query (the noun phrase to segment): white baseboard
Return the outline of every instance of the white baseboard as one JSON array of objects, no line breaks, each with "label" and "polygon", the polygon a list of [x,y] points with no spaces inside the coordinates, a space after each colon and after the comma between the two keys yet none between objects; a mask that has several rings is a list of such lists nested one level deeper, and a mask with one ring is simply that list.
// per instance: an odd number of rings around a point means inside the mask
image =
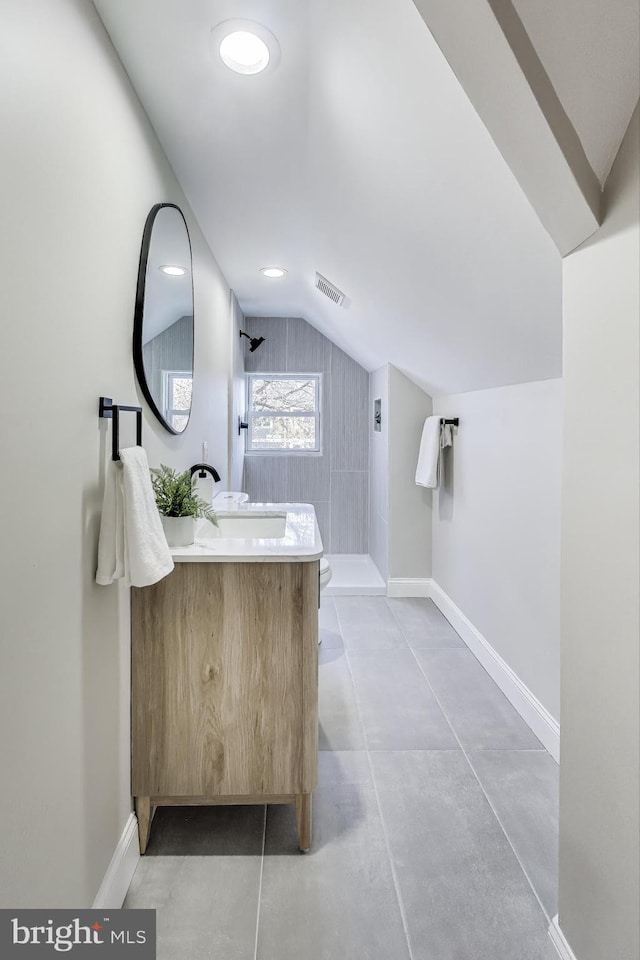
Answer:
[{"label": "white baseboard", "polygon": [[559,763],[560,745],[560,729],[559,724],[483,636],[434,580],[426,581],[429,585],[430,597],[458,633],[469,648],[554,759]]},{"label": "white baseboard", "polygon": [[413,578],[399,579],[395,578],[387,580],[387,596],[393,598],[411,597],[426,598],[430,597],[431,593],[431,579],[423,578]]},{"label": "white baseboard", "polygon": [[127,892],[140,858],[138,840],[138,825],[136,815],[131,812],[93,904],[93,909],[121,909]]},{"label": "white baseboard", "polygon": [[557,914],[552,920],[548,929],[549,936],[555,947],[561,960],[577,960],[574,954],[565,938],[563,933],[559,926]]}]

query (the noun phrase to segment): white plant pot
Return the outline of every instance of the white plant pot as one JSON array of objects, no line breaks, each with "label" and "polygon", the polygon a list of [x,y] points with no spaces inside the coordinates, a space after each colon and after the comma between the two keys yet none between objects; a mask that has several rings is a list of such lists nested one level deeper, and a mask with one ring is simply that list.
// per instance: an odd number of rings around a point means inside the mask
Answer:
[{"label": "white plant pot", "polygon": [[192,517],[169,517],[161,516],[162,525],[169,547],[177,547],[190,545],[194,543],[195,537],[195,519]]}]

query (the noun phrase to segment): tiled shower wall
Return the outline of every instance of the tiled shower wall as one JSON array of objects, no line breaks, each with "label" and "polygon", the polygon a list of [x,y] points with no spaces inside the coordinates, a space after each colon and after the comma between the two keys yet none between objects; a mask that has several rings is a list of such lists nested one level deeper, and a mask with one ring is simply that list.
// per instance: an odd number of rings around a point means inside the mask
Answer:
[{"label": "tiled shower wall", "polygon": [[245,456],[244,488],[252,501],[311,502],[315,508],[326,553],[368,553],[369,497],[369,432],[368,427],[369,373],[303,319],[283,318],[245,318],[244,330],[252,336],[263,336],[267,339],[255,353],[245,352],[245,371],[250,372],[322,373],[322,419],[323,451],[321,456]]},{"label": "tiled shower wall", "polygon": [[193,368],[194,321],[192,316],[183,316],[146,343],[142,347],[145,371],[149,371],[148,378],[151,391],[154,397],[162,397],[163,391],[162,378],[164,369],[187,371]]}]

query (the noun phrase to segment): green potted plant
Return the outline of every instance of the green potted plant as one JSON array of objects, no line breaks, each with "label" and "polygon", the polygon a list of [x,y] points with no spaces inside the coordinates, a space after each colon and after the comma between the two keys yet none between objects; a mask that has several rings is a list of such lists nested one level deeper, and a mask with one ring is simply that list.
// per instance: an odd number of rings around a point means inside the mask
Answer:
[{"label": "green potted plant", "polygon": [[183,546],[193,544],[195,537],[195,519],[204,518],[217,525],[216,515],[209,504],[197,494],[197,478],[188,470],[182,473],[161,464],[160,468],[151,468],[152,482],[155,498],[169,547]]}]

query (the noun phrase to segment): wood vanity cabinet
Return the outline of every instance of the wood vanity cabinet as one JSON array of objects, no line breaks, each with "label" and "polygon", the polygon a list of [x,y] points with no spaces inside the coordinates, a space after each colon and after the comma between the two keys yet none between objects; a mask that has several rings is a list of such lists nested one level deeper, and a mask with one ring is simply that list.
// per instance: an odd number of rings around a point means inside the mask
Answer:
[{"label": "wood vanity cabinet", "polygon": [[153,586],[132,589],[132,791],[139,822],[140,853],[146,852],[153,806],[163,805],[293,803],[296,809],[300,850],[307,851],[311,843],[311,795],[317,781],[317,667],[319,562],[178,562],[170,575]]}]

